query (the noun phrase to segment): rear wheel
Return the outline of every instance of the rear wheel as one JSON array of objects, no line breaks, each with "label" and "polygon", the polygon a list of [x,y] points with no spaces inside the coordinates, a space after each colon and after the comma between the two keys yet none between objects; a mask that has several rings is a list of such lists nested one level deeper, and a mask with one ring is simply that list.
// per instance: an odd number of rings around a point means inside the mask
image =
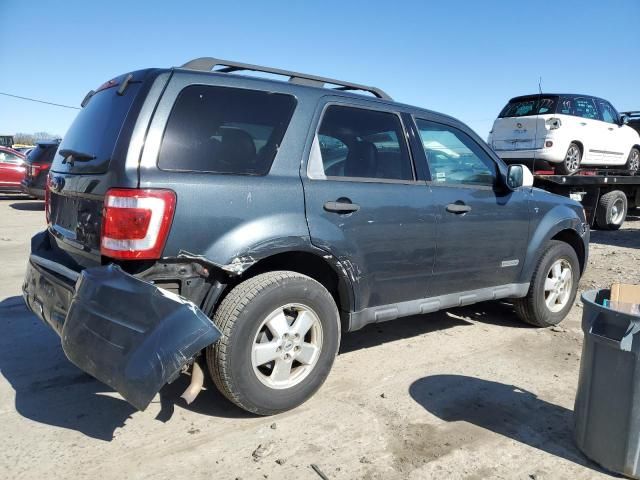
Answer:
[{"label": "rear wheel", "polygon": [[626,164],[626,168],[630,173],[637,174],[640,169],[640,150],[634,147],[631,150]]},{"label": "rear wheel", "polygon": [[258,275],[236,286],[221,303],[214,316],[214,321],[222,333],[222,338],[207,350],[207,361],[210,373],[218,389],[231,401],[245,410],[261,415],[270,415],[296,407],[311,397],[327,378],[338,350],[340,338],[340,324],[337,307],[330,293],[318,282],[306,276],[293,272],[277,271]]},{"label": "rear wheel", "polygon": [[575,143],[571,143],[568,149],[564,159],[562,162],[556,165],[556,170],[559,174],[566,175],[573,174],[579,169],[581,162],[582,153],[579,145]]},{"label": "rear wheel", "polygon": [[580,274],[579,263],[576,253],[572,247],[564,242],[552,240],[548,245],[537,265],[533,275],[527,296],[516,300],[514,304],[518,316],[524,321],[534,326],[545,327],[556,325],[562,321],[570,310],[575,299]]},{"label": "rear wheel", "polygon": [[626,194],[618,190],[614,190],[601,196],[596,211],[596,224],[597,228],[605,230],[618,230],[622,225],[626,217],[628,205]]}]

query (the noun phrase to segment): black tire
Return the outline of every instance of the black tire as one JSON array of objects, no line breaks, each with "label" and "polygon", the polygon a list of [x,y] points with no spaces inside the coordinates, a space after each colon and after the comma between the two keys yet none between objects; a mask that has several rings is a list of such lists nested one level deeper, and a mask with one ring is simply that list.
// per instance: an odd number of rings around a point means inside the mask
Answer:
[{"label": "black tire", "polygon": [[[517,315],[525,322],[538,327],[549,327],[559,324],[566,316],[574,304],[580,275],[579,261],[575,251],[569,244],[559,241],[551,240],[542,255],[534,271],[528,293],[524,298],[517,299],[514,304]],[[564,260],[570,265],[572,273],[572,282],[567,302],[561,310],[554,312],[546,305],[545,284],[553,264],[559,260]]]},{"label": "black tire", "polygon": [[620,228],[624,222],[628,209],[628,201],[625,193],[619,190],[615,190],[605,194],[600,197],[596,211],[595,219],[597,228],[604,230],[616,230]]},{"label": "black tire", "polygon": [[[341,331],[338,311],[332,296],[323,285],[304,275],[287,271],[275,271],[258,275],[236,286],[222,301],[215,314],[213,320],[222,332],[222,337],[213,345],[208,347],[206,356],[209,371],[215,384],[222,394],[239,407],[259,415],[271,415],[297,407],[311,397],[326,380],[338,351]],[[315,364],[301,381],[289,388],[271,388],[262,382],[252,363],[252,348],[261,325],[270,313],[288,304],[302,304],[309,307],[317,316],[321,324],[322,344]]]},{"label": "black tire", "polygon": [[580,147],[577,143],[572,142],[569,146],[567,152],[563,161],[555,165],[555,169],[558,174],[565,175],[573,174],[580,168],[582,155],[582,151]]},{"label": "black tire", "polygon": [[629,172],[633,174],[637,174],[640,169],[640,149],[634,147],[631,150],[626,163],[625,167]]}]

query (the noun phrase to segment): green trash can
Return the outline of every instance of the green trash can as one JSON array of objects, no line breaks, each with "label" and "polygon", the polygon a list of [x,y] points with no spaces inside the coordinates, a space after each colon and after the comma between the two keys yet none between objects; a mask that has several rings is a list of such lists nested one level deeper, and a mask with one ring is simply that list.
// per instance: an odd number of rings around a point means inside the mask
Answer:
[{"label": "green trash can", "polygon": [[636,479],[640,477],[640,317],[615,311],[602,305],[603,301],[609,298],[609,290],[592,290],[583,293],[582,300],[584,305],[582,323],[584,339],[579,378],[574,411],[576,442],[581,451],[588,457],[607,469]]}]

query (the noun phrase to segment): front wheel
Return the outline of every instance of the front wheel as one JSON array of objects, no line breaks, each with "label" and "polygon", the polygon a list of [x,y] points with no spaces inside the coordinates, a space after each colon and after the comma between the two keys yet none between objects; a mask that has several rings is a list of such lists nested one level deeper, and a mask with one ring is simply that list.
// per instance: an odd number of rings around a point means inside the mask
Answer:
[{"label": "front wheel", "polygon": [[518,316],[524,321],[534,326],[545,327],[556,325],[565,318],[572,306],[576,296],[580,272],[579,262],[576,253],[572,247],[564,242],[552,240],[548,245],[537,265],[533,275],[527,296],[516,300],[514,304]]},{"label": "front wheel", "polygon": [[557,164],[556,169],[557,173],[563,175],[567,175],[575,173],[580,167],[582,154],[580,147],[575,143],[571,143],[565,155],[564,159],[561,163]]},{"label": "front wheel", "polygon": [[247,411],[261,415],[270,415],[294,408],[312,396],[327,378],[338,350],[340,339],[340,323],[337,308],[332,296],[321,284],[307,276],[287,271],[276,271],[258,275],[236,286],[221,303],[214,316],[214,322],[223,334],[217,343],[207,349],[207,361],[210,373],[217,388],[231,401]]}]

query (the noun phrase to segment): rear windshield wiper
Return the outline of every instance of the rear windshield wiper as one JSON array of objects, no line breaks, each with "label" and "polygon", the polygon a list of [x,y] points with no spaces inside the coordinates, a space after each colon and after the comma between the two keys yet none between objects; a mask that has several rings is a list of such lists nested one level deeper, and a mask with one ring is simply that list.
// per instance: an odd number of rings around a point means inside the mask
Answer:
[{"label": "rear windshield wiper", "polygon": [[64,158],[63,163],[68,163],[72,164],[76,161],[88,161],[92,160],[96,158],[96,156],[91,154],[86,153],[72,149],[63,149],[58,152],[59,156],[60,155]]}]

